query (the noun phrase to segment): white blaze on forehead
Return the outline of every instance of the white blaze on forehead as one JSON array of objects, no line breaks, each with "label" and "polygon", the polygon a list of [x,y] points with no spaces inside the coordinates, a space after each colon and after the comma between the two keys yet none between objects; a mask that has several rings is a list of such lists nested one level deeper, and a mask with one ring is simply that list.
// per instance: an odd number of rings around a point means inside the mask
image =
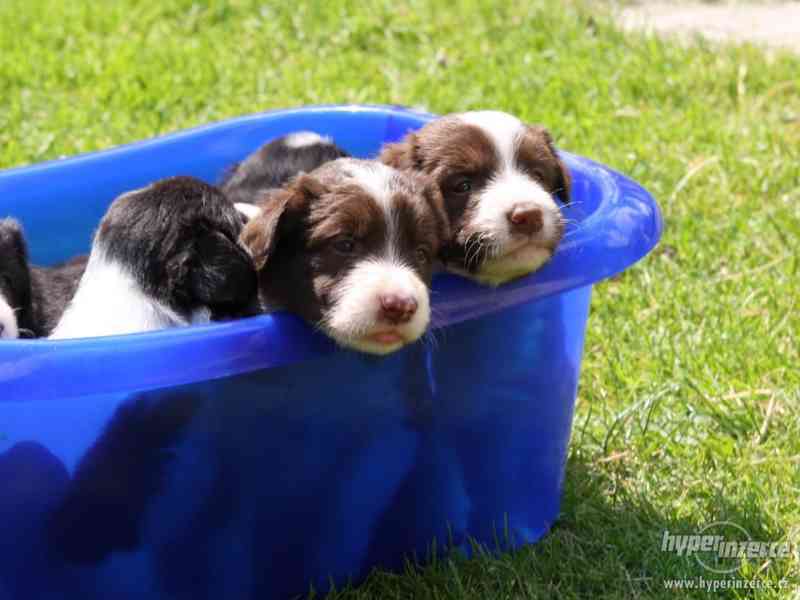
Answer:
[{"label": "white blaze on forehead", "polygon": [[348,159],[348,167],[357,183],[367,191],[384,210],[388,214],[391,212],[392,180],[398,173],[391,167],[374,161],[364,161],[352,159]]},{"label": "white blaze on forehead", "polygon": [[474,111],[458,114],[457,118],[461,121],[479,128],[486,134],[496,149],[503,165],[504,170],[513,168],[515,155],[521,138],[525,131],[525,126],[520,120],[509,114],[497,111]]},{"label": "white blaze on forehead", "polygon": [[508,243],[512,238],[507,215],[516,207],[540,208],[543,215],[543,226],[537,237],[543,240],[551,240],[558,232],[557,220],[559,216],[559,210],[551,195],[537,182],[517,169],[505,171],[492,180],[482,192],[472,221],[473,227],[492,232],[492,239],[502,244]]},{"label": "white blaze on forehead", "polygon": [[330,145],[334,144],[333,143],[330,137],[323,136],[311,131],[301,131],[296,133],[288,134],[283,141],[286,146],[290,148],[300,148],[319,144]]},{"label": "white blaze on forehead", "polygon": [[347,159],[348,168],[356,183],[366,191],[375,201],[382,210],[385,216],[388,230],[387,241],[387,251],[392,254],[396,254],[394,251],[398,241],[399,227],[392,204],[392,199],[395,189],[392,183],[399,173],[393,168],[375,161],[365,161],[353,159]]},{"label": "white blaze on forehead", "polygon": [[0,339],[15,339],[19,336],[18,325],[14,308],[10,306],[2,293],[0,293],[0,326],[3,328],[0,331]]}]

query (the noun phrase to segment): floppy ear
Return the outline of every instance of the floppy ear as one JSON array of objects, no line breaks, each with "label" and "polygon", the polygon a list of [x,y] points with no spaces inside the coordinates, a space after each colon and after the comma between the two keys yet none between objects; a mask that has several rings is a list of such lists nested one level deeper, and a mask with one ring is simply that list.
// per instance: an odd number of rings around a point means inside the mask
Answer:
[{"label": "floppy ear", "polygon": [[571,177],[568,169],[558,153],[550,133],[546,128],[538,125],[529,125],[529,128],[541,137],[544,141],[549,151],[555,160],[558,171],[554,188],[554,192],[558,199],[565,205],[570,203],[571,195]]},{"label": "floppy ear", "polygon": [[325,190],[324,186],[310,175],[301,174],[289,183],[286,188],[267,194],[260,204],[261,212],[247,223],[240,236],[240,241],[249,251],[254,261],[256,270],[260,271],[270,259],[282,235],[288,234],[300,221],[311,200],[322,195]]},{"label": "floppy ear", "polygon": [[15,255],[24,262],[28,262],[28,256],[27,247],[21,225],[17,220],[9,217],[10,218],[0,219],[0,243],[3,247],[11,249]]},{"label": "floppy ear", "polygon": [[554,156],[555,154],[557,160],[560,178],[556,184],[556,195],[563,204],[569,204],[571,200],[571,176],[568,169],[563,161],[553,147]]},{"label": "floppy ear", "polygon": [[451,233],[450,220],[445,208],[445,204],[443,196],[439,187],[432,179],[426,177],[426,184],[423,193],[424,196],[433,210],[437,225],[437,232],[440,243],[440,247],[444,247],[449,242]]},{"label": "floppy ear", "polygon": [[419,154],[419,145],[416,133],[409,133],[404,139],[399,142],[384,145],[379,156],[379,161],[385,164],[401,170],[416,169],[421,170],[421,160]]},{"label": "floppy ear", "polygon": [[255,267],[250,256],[237,242],[216,231],[209,231],[195,241],[195,256],[189,280],[192,297],[202,305],[213,307],[223,305],[232,317],[252,306],[257,293],[257,277]]},{"label": "floppy ear", "polygon": [[166,273],[166,284],[168,294],[172,296],[181,302],[189,300],[187,296],[186,281],[189,276],[191,271],[192,257],[193,253],[191,249],[186,248],[170,258],[164,266]]}]

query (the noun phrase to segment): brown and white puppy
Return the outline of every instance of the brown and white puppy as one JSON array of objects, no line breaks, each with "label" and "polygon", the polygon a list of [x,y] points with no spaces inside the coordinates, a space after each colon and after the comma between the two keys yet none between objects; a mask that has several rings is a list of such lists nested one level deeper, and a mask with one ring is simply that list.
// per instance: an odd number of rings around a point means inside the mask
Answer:
[{"label": "brown and white puppy", "polygon": [[381,161],[397,168],[421,171],[432,176],[440,187],[450,221],[451,237],[440,256],[447,270],[458,273],[485,284],[497,285],[535,271],[551,258],[563,234],[564,220],[555,199],[564,204],[569,203],[570,179],[568,171],[556,152],[550,135],[544,127],[528,125],[511,115],[495,111],[476,111],[446,116],[431,122],[418,131],[410,133],[400,142],[384,146],[380,156]]},{"label": "brown and white puppy", "polygon": [[261,296],[267,310],[284,309],[297,314],[343,346],[374,354],[388,354],[418,339],[426,331],[430,318],[429,285],[435,258],[447,233],[447,220],[437,187],[420,174],[404,173],[375,161],[342,158],[325,164],[309,174],[301,174],[281,190],[268,193],[260,206],[261,212],[246,225],[241,238],[252,254],[258,269]]}]

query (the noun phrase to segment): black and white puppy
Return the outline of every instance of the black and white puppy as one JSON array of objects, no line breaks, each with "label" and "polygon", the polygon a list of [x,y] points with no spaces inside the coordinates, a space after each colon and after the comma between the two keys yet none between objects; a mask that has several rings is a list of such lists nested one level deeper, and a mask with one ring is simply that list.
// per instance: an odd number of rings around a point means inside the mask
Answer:
[{"label": "black and white puppy", "polygon": [[61,317],[68,303],[74,294],[87,261],[87,256],[78,257],[52,267],[39,267],[29,264],[27,246],[22,228],[16,220],[9,218],[0,220],[0,339],[44,337],[51,332]]},{"label": "black and white puppy", "polygon": [[549,133],[542,127],[525,124],[514,116],[499,111],[476,111],[446,116],[431,122],[418,131],[410,133],[400,142],[384,146],[380,156],[381,161],[397,168],[421,171],[433,177],[440,187],[450,221],[451,238],[441,254],[446,269],[486,284],[497,285],[537,270],[552,257],[564,231],[564,221],[558,203],[568,204],[570,196],[570,174],[556,151]]},{"label": "black and white puppy", "polygon": [[[291,178],[301,173],[307,173],[327,162],[343,157],[349,157],[348,153],[340,148],[329,138],[310,131],[299,131],[275,139],[265,144],[239,164],[234,165],[222,183],[222,189],[233,202],[248,205],[258,202],[264,192],[283,187]],[[239,206],[242,211],[251,214],[256,214],[250,206]]]},{"label": "black and white puppy", "polygon": [[219,189],[191,177],[173,177],[122,195],[115,200],[103,218],[95,235],[87,266],[74,297],[51,336],[56,339],[112,335],[141,332],[258,314],[257,279],[253,262],[247,251],[238,241],[245,219]]},{"label": "black and white puppy", "polygon": [[284,309],[299,315],[343,346],[374,354],[388,354],[416,340],[426,331],[430,317],[429,285],[435,258],[442,240],[447,238],[447,220],[437,187],[420,174],[404,173],[375,161],[342,158],[325,164],[309,174],[299,175],[280,191],[267,195],[259,206],[260,213],[248,222],[241,237],[251,251],[259,271],[259,283],[262,300],[267,309]]}]

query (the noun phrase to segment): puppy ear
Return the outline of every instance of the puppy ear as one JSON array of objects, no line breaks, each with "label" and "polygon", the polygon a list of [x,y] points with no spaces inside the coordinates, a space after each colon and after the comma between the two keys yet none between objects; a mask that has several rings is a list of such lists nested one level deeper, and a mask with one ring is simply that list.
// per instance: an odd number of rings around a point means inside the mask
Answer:
[{"label": "puppy ear", "polygon": [[267,194],[260,204],[261,212],[247,223],[240,236],[240,241],[249,251],[254,261],[256,269],[260,271],[270,259],[281,237],[288,234],[299,222],[312,199],[319,197],[325,192],[324,186],[310,175],[301,174],[289,183],[284,189]]},{"label": "puppy ear", "polygon": [[432,179],[425,177],[426,183],[423,192],[424,196],[433,210],[437,226],[437,234],[440,241],[440,246],[444,246],[448,243],[451,233],[450,219],[446,210],[444,199],[439,186]]},{"label": "puppy ear", "polygon": [[189,279],[190,292],[195,302],[201,305],[208,306],[216,313],[218,308],[226,314],[213,314],[214,319],[224,316],[241,316],[254,304],[257,293],[257,277],[254,264],[248,253],[235,241],[216,231],[209,231],[195,240],[195,256]]},{"label": "puppy ear", "polygon": [[21,224],[16,219],[10,218],[0,219],[0,244],[4,248],[10,249],[15,256],[27,263],[28,257],[27,246],[25,240]]},{"label": "puppy ear", "polygon": [[570,203],[571,197],[571,177],[568,169],[563,161],[560,157],[557,151],[550,132],[542,126],[536,125],[529,125],[529,128],[539,137],[544,140],[548,150],[556,162],[557,170],[557,175],[554,187],[554,192],[557,198],[565,205]]},{"label": "puppy ear", "polygon": [[402,141],[395,143],[384,145],[379,156],[379,161],[385,164],[401,170],[405,170],[414,169],[421,170],[422,165],[419,153],[419,144],[417,135],[414,133],[409,133]]},{"label": "puppy ear", "polygon": [[186,283],[191,271],[193,253],[191,249],[185,249],[170,258],[163,267],[166,272],[166,293],[182,303],[190,300],[188,292],[186,288]]},{"label": "puppy ear", "polygon": [[568,169],[563,161],[553,146],[553,151],[557,161],[559,173],[559,178],[556,184],[555,192],[558,199],[565,205],[569,204],[571,200],[571,189],[572,185],[571,176]]}]

